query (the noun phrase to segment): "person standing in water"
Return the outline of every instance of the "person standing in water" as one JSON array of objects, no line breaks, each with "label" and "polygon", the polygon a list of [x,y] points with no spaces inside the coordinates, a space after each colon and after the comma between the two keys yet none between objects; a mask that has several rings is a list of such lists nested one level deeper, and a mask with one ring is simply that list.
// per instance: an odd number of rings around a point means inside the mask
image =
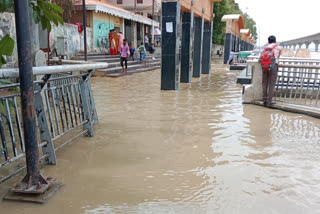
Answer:
[{"label": "person standing in water", "polygon": [[220,50],[218,52],[219,57],[221,58],[222,54],[222,49],[220,47]]},{"label": "person standing in water", "polygon": [[143,46],[143,42],[141,42],[141,45],[138,49],[140,53],[140,63],[146,64],[146,49],[144,45]]},{"label": "person standing in water", "polygon": [[278,68],[280,55],[283,48],[276,43],[276,37],[271,35],[268,39],[268,44],[264,49],[261,54],[259,61],[261,63],[262,67],[262,81],[263,95],[263,99],[264,105],[272,105],[276,103],[273,100],[274,91],[278,75]]},{"label": "person standing in water", "polygon": [[120,50],[120,63],[122,67],[122,71],[121,74],[126,73],[127,73],[127,63],[129,55],[129,47],[127,43],[127,41],[125,38],[123,41],[123,45],[121,45]]}]

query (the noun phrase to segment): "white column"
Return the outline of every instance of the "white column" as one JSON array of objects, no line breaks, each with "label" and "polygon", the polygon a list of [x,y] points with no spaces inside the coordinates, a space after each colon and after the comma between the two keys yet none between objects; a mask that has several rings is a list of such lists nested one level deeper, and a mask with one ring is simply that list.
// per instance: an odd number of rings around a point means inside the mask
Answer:
[{"label": "white column", "polygon": [[137,47],[138,43],[137,45],[137,22],[133,22],[133,33],[132,31],[133,35],[133,39],[132,37],[133,40],[133,43],[134,47]]},{"label": "white column", "polygon": [[[154,44],[155,43],[154,40],[154,20],[152,20],[152,43]],[[154,45],[153,46],[154,48]]]},{"label": "white column", "polygon": [[121,19],[120,28],[120,30],[125,37],[125,23],[124,19]]}]

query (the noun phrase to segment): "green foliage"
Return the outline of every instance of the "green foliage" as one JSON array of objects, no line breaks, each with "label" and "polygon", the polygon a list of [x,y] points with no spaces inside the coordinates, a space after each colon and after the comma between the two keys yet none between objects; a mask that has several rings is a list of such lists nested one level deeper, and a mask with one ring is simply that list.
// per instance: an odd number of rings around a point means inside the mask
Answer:
[{"label": "green foliage", "polygon": [[[0,101],[0,112],[1,116],[7,118],[7,114],[5,105],[6,105],[5,101],[6,100],[2,99]],[[11,114],[14,112],[14,102],[10,99],[8,99],[9,110]]]},{"label": "green foliage", "polygon": [[6,60],[4,59],[3,55],[10,56],[11,56],[14,48],[14,41],[7,33],[0,41],[0,69],[3,64],[6,64]]},{"label": "green foliage", "polygon": [[72,20],[72,13],[74,9],[74,0],[51,0],[52,3],[54,3],[59,6],[63,9],[63,12],[62,17],[65,22],[71,22]]},{"label": "green foliage", "polygon": [[245,28],[250,29],[251,32],[255,39],[257,39],[257,34],[256,23],[248,14],[243,12],[240,8],[238,3],[237,3],[233,0],[223,0],[220,2],[216,2],[214,5],[214,14],[215,12],[214,22],[213,43],[222,45],[224,44],[226,23],[221,21],[221,20],[224,15],[231,14],[239,14],[243,16],[245,25]]},{"label": "green foliage", "polygon": [[[36,24],[41,23],[43,30],[51,31],[51,22],[53,22],[57,27],[59,24],[63,24],[63,20],[61,17],[63,11],[61,7],[53,3],[47,2],[44,0],[29,0],[29,5],[32,9],[33,13],[32,12],[33,19]],[[7,63],[2,55],[11,56],[14,48],[14,41],[9,35],[5,35],[0,41],[0,69],[3,64]],[[0,0],[0,13],[8,10],[13,8],[14,6],[13,0]]]},{"label": "green foliage", "polygon": [[53,22],[57,27],[59,24],[63,24],[63,20],[61,16],[63,12],[62,8],[52,3],[46,2],[43,0],[38,0],[34,1],[29,1],[31,8],[32,6],[33,14],[33,19],[37,25],[40,22],[43,30],[47,29],[50,33],[51,29],[51,22]]},{"label": "green foliage", "polygon": [[255,40],[257,40],[258,36],[257,35],[257,30],[256,23],[247,13],[243,13],[243,15],[245,26],[246,29],[250,29],[251,32]]},{"label": "green foliage", "polygon": [[13,7],[13,1],[11,0],[0,0],[0,13],[7,11],[7,9],[9,9]]},{"label": "green foliage", "polygon": [[[12,84],[14,83],[10,81],[5,79],[0,79],[0,85],[7,85]],[[19,92],[20,91],[20,87],[16,86],[9,88],[9,91],[14,91]]]}]

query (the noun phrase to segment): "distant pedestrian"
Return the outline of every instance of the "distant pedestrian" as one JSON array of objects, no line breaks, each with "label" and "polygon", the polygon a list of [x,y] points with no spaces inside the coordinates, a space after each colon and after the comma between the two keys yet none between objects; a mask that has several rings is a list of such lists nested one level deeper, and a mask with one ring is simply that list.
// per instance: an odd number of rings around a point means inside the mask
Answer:
[{"label": "distant pedestrian", "polygon": [[[123,41],[123,44],[120,49],[120,63],[122,67],[122,70],[121,74],[123,73],[127,73],[127,61],[130,53],[129,52],[129,47],[127,43],[127,41],[125,38]],[[124,64],[125,61],[125,66]]]},{"label": "distant pedestrian", "polygon": [[132,43],[127,44],[129,45],[130,55],[132,59],[132,61],[136,60],[134,58],[134,54],[136,49],[132,46]]},{"label": "distant pedestrian", "polygon": [[148,49],[147,49],[151,55],[152,54],[156,51],[155,50],[153,47],[153,43],[150,43]]},{"label": "distant pedestrian", "polygon": [[148,34],[146,33],[144,38],[145,42],[145,47],[148,51],[149,47],[149,41]]},{"label": "distant pedestrian", "polygon": [[276,43],[276,37],[271,35],[268,39],[268,45],[266,45],[260,56],[259,61],[261,63],[262,67],[262,79],[263,95],[263,99],[264,105],[271,105],[276,103],[272,100],[274,93],[274,91],[278,75],[278,68],[280,55],[283,48]]},{"label": "distant pedestrian", "polygon": [[221,58],[222,54],[222,49],[220,47],[220,50],[218,52],[219,57]]},{"label": "distant pedestrian", "polygon": [[141,42],[141,45],[138,49],[138,50],[140,53],[140,63],[142,63],[146,64],[146,48],[143,44],[143,42]]},{"label": "distant pedestrian", "polygon": [[130,54],[133,62],[134,61],[135,61],[134,57],[135,49],[134,47],[130,47]]},{"label": "distant pedestrian", "polygon": [[123,32],[119,32],[117,35],[118,39],[118,51],[120,54],[120,49],[123,43],[124,37],[122,33]]},{"label": "distant pedestrian", "polygon": [[230,53],[229,58],[227,62],[228,65],[232,65],[234,60],[234,49],[232,49]]}]

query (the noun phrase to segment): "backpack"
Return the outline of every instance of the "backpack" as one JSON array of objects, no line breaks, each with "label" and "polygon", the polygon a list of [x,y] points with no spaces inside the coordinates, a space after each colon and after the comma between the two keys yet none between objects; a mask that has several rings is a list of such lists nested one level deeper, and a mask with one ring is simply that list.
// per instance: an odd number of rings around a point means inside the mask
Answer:
[{"label": "backpack", "polygon": [[267,71],[271,70],[275,67],[276,63],[276,59],[275,57],[274,50],[277,46],[276,44],[275,46],[271,48],[269,47],[265,47],[261,54],[262,59],[261,62],[262,69],[263,71]]}]

